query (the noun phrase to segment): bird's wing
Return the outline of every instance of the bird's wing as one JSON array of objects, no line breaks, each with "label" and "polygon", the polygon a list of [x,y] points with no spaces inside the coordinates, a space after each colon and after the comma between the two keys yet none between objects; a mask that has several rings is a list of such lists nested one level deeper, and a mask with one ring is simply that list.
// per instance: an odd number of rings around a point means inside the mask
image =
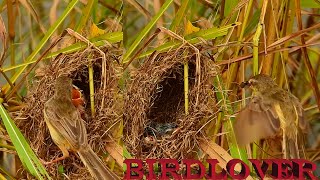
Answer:
[{"label": "bird's wing", "polygon": [[[87,142],[87,135],[84,123],[79,112],[75,109],[70,110],[62,109],[60,108],[62,107],[50,106],[49,104],[45,104],[45,107],[44,112],[46,121],[50,121],[49,122],[53,129],[57,131],[56,133],[60,134],[60,135],[68,141],[72,149],[78,149],[80,145],[85,145]],[[58,143],[60,142],[55,142]]]},{"label": "bird's wing", "polygon": [[252,142],[257,140],[273,136],[279,131],[280,127],[280,122],[276,112],[273,107],[269,104],[263,103],[261,99],[257,97],[253,97],[249,104],[242,110],[239,113],[236,117],[236,121],[234,125],[235,133],[239,145],[244,145]]},{"label": "bird's wing", "polygon": [[290,98],[291,98],[295,107],[298,117],[298,122],[299,120],[298,124],[302,131],[305,132],[306,132],[308,128],[308,124],[305,118],[304,117],[304,110],[298,98],[291,94],[290,93]]},{"label": "bird's wing", "polygon": [[282,89],[275,91],[277,92],[271,95],[273,99],[277,99],[280,102],[287,104],[291,103],[293,107],[294,105],[295,110],[296,111],[292,113],[296,113],[298,118],[297,126],[299,126],[302,131],[305,132],[307,131],[308,125],[307,121],[304,118],[304,110],[298,98],[289,92],[286,91]]}]

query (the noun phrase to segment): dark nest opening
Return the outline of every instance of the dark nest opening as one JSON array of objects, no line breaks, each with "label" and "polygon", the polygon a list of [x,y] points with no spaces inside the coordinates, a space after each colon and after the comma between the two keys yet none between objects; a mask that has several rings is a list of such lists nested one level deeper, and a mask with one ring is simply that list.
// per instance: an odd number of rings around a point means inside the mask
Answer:
[{"label": "dark nest opening", "polygon": [[[213,89],[213,78],[217,75],[217,70],[212,61],[205,56],[201,56],[200,60],[196,60],[196,56],[183,57],[187,49],[181,49],[177,51],[153,55],[148,59],[133,73],[133,77],[128,84],[127,92],[125,93],[124,114],[125,129],[124,134],[124,138],[125,144],[131,154],[138,158],[146,159],[147,158],[173,158],[178,159],[194,157],[198,147],[198,143],[197,139],[200,137],[201,129],[206,121],[215,119],[215,99]],[[189,74],[188,78],[189,82],[189,101],[189,114],[185,115],[184,76],[184,61],[188,59],[189,70]]]},{"label": "dark nest opening", "polygon": [[[154,91],[152,95],[153,99],[153,103],[147,113],[147,118],[150,122],[163,123],[168,123],[175,122],[179,112],[184,111],[184,92],[183,69],[183,64],[177,64],[171,71],[164,73],[162,81],[157,84]],[[189,82],[191,85],[194,84],[195,76],[194,78],[195,72],[195,64],[190,62],[189,69],[190,76],[189,78]]]},{"label": "dark nest opening", "polygon": [[[109,47],[104,47],[100,49],[105,53],[105,56],[95,49],[88,48],[82,51],[70,54],[61,54],[37,71],[39,76],[34,78],[25,100],[27,106],[21,112],[16,118],[18,125],[28,139],[39,158],[48,161],[63,156],[58,147],[54,144],[51,138],[47,127],[43,117],[43,111],[44,103],[54,94],[53,85],[56,78],[62,74],[66,74],[73,79],[73,83],[82,90],[87,104],[85,107],[86,116],[85,120],[89,143],[95,152],[101,156],[107,153],[105,149],[106,143],[113,141],[118,141],[121,136],[113,132],[118,132],[119,122],[122,117],[121,109],[117,98],[120,90],[118,88],[118,78],[120,67],[113,57],[121,56],[122,52],[121,48]],[[90,179],[91,176],[75,153],[70,153],[70,157],[58,163],[63,169],[63,173],[57,171],[57,165],[50,165],[46,167],[51,176],[57,179],[64,179],[66,175],[71,179]],[[89,97],[90,97],[89,85],[88,66],[91,62],[94,71],[93,80],[94,80],[95,94],[94,98],[96,115],[92,117],[91,114]]]}]

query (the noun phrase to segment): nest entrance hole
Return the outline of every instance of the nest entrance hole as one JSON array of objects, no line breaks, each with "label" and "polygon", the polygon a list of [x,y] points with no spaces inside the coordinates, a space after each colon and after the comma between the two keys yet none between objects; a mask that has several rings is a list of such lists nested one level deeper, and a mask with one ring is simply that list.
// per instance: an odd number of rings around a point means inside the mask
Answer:
[{"label": "nest entrance hole", "polygon": [[[147,112],[147,117],[150,122],[163,123],[167,123],[176,122],[179,113],[184,113],[184,77],[183,79],[184,69],[183,64],[179,64],[172,69],[173,70],[168,72],[163,76],[165,77],[161,82],[156,85],[153,95],[154,98],[153,103],[148,113]],[[194,85],[195,77],[195,63],[189,63],[189,89]]]},{"label": "nest entrance hole", "polygon": [[[90,107],[90,99],[89,101],[90,93],[90,89],[89,80],[88,67],[86,66],[82,66],[84,67],[80,68],[75,72],[73,72],[72,79],[73,84],[78,87],[82,91],[87,103],[87,107]],[[93,73],[94,87],[95,89],[99,89],[100,87],[100,81],[102,72],[101,71],[101,63],[96,63],[93,63]]]}]

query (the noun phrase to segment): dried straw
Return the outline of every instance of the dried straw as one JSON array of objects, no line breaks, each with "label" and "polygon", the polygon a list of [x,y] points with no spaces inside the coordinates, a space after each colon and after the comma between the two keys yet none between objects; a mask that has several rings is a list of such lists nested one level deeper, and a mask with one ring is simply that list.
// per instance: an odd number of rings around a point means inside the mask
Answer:
[{"label": "dried straw", "polygon": [[[49,161],[63,155],[58,147],[53,142],[43,118],[43,110],[44,104],[53,94],[53,84],[56,78],[63,74],[67,74],[73,79],[73,83],[83,90],[86,101],[89,103],[89,90],[88,65],[91,60],[94,69],[95,103],[96,115],[92,119],[90,109],[90,104],[87,104],[86,109],[87,118],[85,119],[89,143],[96,152],[105,153],[105,145],[107,141],[116,140],[121,137],[114,137],[112,133],[116,124],[122,116],[122,112],[119,112],[119,102],[117,99],[119,92],[117,85],[118,79],[117,75],[120,70],[115,57],[119,56],[123,53],[120,48],[115,48],[105,47],[100,49],[106,54],[106,77],[101,76],[103,60],[101,53],[94,49],[88,48],[82,51],[66,55],[64,54],[60,55],[50,62],[48,65],[41,69],[42,76],[34,79],[25,100],[27,105],[16,118],[15,118],[20,128],[28,139],[32,147],[40,158],[46,161]],[[72,179],[88,179],[90,175],[77,156],[71,153],[71,156],[62,162],[60,162],[64,169],[64,175],[58,173],[56,165],[46,166],[52,177],[63,179],[63,176],[67,176]],[[106,87],[104,90],[101,83],[106,78]],[[101,102],[104,97],[103,109]]]},{"label": "dried straw", "polygon": [[[198,148],[197,140],[204,124],[210,120],[215,120],[215,99],[213,89],[213,79],[217,73],[217,69],[212,61],[207,57],[202,55],[198,64],[194,55],[184,57],[183,54],[190,54],[188,51],[192,48],[182,47],[180,49],[166,53],[154,54],[142,64],[140,68],[133,72],[134,76],[128,84],[128,88],[125,94],[124,115],[125,128],[124,131],[124,140],[129,152],[137,158],[147,159],[148,158],[172,158],[179,159],[191,157],[195,158],[195,152]],[[178,126],[173,133],[157,139],[156,144],[148,144],[147,138],[145,134],[145,129],[151,122],[164,123],[176,123]],[[189,64],[189,114],[185,116],[184,107],[183,61],[187,60]],[[196,73],[199,68],[202,73]],[[200,81],[200,87],[197,86]]]}]

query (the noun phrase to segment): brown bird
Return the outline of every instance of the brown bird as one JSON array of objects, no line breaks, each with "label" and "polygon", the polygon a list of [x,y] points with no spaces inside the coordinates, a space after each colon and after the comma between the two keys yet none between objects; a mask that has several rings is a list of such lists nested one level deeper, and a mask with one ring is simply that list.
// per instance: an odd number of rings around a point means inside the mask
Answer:
[{"label": "brown bird", "polygon": [[[253,90],[253,95],[249,104],[243,109],[239,113],[236,117],[234,128],[238,144],[242,146],[261,139],[273,137],[281,133],[283,138],[282,147],[285,159],[291,158],[292,159],[301,157],[299,156],[298,137],[302,134],[300,133],[307,129],[307,123],[304,118],[304,111],[298,99],[292,94],[282,89],[274,82],[272,78],[266,75],[258,74],[240,85],[243,87],[248,86]],[[303,143],[299,144],[303,146]]]},{"label": "brown bird", "polygon": [[105,166],[99,158],[94,152],[89,145],[87,139],[87,134],[85,125],[80,113],[77,109],[72,102],[72,81],[69,77],[65,76],[61,76],[56,79],[55,86],[55,92],[53,96],[45,103],[44,108],[44,118],[49,129],[52,138],[56,145],[62,150],[63,156],[45,164],[50,164],[64,159],[68,157],[70,153],[67,151],[77,152],[85,166],[89,169],[90,174],[96,179],[101,180],[109,180],[118,179],[120,178],[116,175]]}]

